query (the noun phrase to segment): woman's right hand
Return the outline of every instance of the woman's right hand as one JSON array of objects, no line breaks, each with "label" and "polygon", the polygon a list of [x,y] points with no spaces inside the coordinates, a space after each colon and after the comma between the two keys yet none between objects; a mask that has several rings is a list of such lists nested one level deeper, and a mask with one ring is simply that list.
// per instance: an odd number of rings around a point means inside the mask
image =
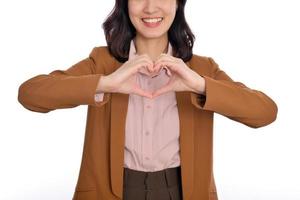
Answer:
[{"label": "woman's right hand", "polygon": [[152,92],[146,91],[140,88],[136,81],[136,73],[142,68],[146,68],[149,72],[153,72],[153,63],[151,59],[147,54],[142,54],[144,55],[137,55],[132,59],[127,61],[122,65],[117,70],[110,74],[105,76],[102,76],[99,85],[101,91],[104,92],[114,92],[130,94],[131,93],[150,98],[152,98]]}]

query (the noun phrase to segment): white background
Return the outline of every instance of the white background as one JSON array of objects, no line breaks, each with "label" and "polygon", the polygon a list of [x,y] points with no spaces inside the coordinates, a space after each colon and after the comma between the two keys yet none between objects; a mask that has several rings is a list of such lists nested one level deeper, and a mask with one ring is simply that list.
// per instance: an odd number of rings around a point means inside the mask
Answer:
[{"label": "white background", "polygon": [[[196,37],[194,49],[195,54],[212,57],[227,74],[251,88],[263,91],[277,103],[279,109],[276,121],[268,126],[257,129],[250,128],[220,115],[215,114],[214,141],[214,168],[219,200],[300,200],[300,166],[299,155],[300,151],[299,110],[298,68],[300,67],[299,55],[300,49],[299,0],[212,0],[206,1],[188,0],[186,7],[186,18]],[[82,1],[60,0],[43,1],[39,0],[11,0],[0,3],[1,36],[0,41],[1,93],[0,160],[0,200],[71,200],[78,176],[81,159],[85,127],[87,106],[81,106],[71,109],[60,109],[46,114],[28,111],[17,101],[18,87],[26,80],[38,74],[47,74],[57,69],[67,69],[73,64],[87,57],[94,46],[106,45],[101,25],[114,5],[114,1],[86,0]]]}]

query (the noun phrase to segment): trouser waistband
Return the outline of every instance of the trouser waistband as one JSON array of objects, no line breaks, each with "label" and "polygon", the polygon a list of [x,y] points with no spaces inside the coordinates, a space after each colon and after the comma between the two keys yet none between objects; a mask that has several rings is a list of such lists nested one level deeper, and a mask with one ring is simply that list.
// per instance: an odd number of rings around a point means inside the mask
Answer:
[{"label": "trouser waistband", "polygon": [[181,167],[179,166],[177,167],[169,168],[162,170],[158,171],[150,172],[139,171],[127,168],[124,168],[124,184],[123,184],[125,188],[138,188],[153,189],[166,188],[181,184]]}]

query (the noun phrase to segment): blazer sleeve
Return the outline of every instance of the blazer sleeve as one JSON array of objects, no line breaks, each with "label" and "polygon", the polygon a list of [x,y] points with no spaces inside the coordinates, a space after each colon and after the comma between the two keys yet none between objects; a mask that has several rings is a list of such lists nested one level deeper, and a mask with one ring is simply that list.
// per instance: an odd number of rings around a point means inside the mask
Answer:
[{"label": "blazer sleeve", "polygon": [[216,112],[229,118],[233,120],[244,124],[250,127],[255,128],[265,126],[271,123],[276,120],[278,109],[276,103],[269,97],[264,93],[260,91],[253,89],[248,88],[247,86],[240,82],[233,81],[225,72],[221,70],[216,62],[210,57],[208,57],[211,69],[211,76],[205,75],[201,76],[205,79],[206,95],[202,95],[192,92],[191,97],[192,104],[199,109],[207,110]]},{"label": "blazer sleeve", "polygon": [[[96,95],[96,88],[99,80],[104,73],[103,67],[96,58],[100,56],[100,60],[102,55],[98,55],[101,51],[100,47],[94,47],[88,57],[78,62],[65,70],[55,70],[47,74],[39,74],[27,80],[20,85],[18,91],[18,101],[27,109],[36,112],[46,113],[55,109],[70,108],[80,105],[88,105],[100,107],[109,101],[110,97],[110,93],[104,93],[103,100],[99,101]],[[96,73],[96,68],[97,66],[100,73]]]}]

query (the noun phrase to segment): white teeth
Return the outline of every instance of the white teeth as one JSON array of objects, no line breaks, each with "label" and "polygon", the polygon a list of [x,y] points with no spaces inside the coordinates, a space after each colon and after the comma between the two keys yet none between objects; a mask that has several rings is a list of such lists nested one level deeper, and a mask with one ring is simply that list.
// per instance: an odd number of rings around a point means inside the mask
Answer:
[{"label": "white teeth", "polygon": [[148,19],[145,18],[141,19],[145,22],[150,23],[155,23],[161,21],[162,21],[163,18],[146,18]]}]

